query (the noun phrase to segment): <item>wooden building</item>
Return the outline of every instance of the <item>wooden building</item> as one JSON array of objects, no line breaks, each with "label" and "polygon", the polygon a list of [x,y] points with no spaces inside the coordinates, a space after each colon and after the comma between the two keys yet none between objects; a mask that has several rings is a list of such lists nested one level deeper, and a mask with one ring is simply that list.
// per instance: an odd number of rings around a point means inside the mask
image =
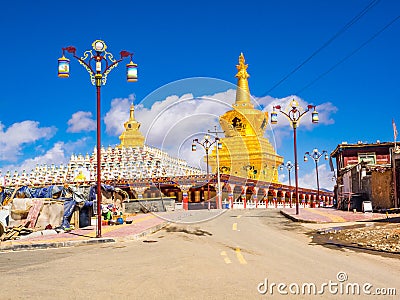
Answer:
[{"label": "wooden building", "polygon": [[399,197],[400,193],[399,189],[400,149],[398,146],[395,152],[395,144],[391,142],[364,143],[350,144],[344,142],[337,146],[335,150],[331,153],[331,158],[335,158],[336,162],[336,174],[335,199],[337,200],[338,208],[362,210],[362,201],[371,201],[374,209],[387,209],[399,207]]}]

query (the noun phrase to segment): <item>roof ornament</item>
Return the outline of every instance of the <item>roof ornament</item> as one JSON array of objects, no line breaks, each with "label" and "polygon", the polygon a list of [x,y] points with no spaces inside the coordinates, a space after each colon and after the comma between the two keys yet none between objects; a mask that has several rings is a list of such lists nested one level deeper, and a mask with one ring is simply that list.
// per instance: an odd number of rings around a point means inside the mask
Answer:
[{"label": "roof ornament", "polygon": [[248,84],[248,80],[247,80],[250,76],[247,71],[248,66],[249,65],[245,64],[245,59],[243,53],[241,53],[239,57],[239,63],[236,67],[238,71],[235,77],[238,78],[237,87],[236,99],[235,104],[237,106],[246,106],[246,104],[250,104],[250,93]]}]

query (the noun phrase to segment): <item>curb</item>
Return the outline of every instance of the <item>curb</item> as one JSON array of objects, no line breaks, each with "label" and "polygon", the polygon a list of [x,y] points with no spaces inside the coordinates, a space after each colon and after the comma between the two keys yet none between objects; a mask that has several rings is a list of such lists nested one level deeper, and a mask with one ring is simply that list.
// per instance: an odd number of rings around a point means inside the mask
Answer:
[{"label": "curb", "polygon": [[105,243],[115,242],[115,238],[94,238],[96,239],[84,240],[73,241],[57,242],[42,243],[30,244],[20,244],[14,245],[0,246],[0,252],[8,251],[31,250],[43,249],[54,248],[71,247],[75,246],[84,245],[96,244]]},{"label": "curb", "polygon": [[295,222],[309,223],[322,224],[326,223],[330,223],[331,222],[320,221],[310,220],[297,218],[281,210],[280,209],[280,213],[287,218]]},{"label": "curb", "polygon": [[114,243],[118,241],[133,240],[138,240],[143,237],[147,235],[151,234],[161,229],[170,224],[170,222],[164,222],[149,228],[139,233],[132,235],[124,237],[95,238],[86,240],[81,240],[73,241],[69,240],[62,242],[35,243],[29,244],[20,244],[12,245],[0,246],[0,252],[13,251],[30,250],[34,250],[55,248],[72,247],[76,246],[97,244],[110,243]]}]

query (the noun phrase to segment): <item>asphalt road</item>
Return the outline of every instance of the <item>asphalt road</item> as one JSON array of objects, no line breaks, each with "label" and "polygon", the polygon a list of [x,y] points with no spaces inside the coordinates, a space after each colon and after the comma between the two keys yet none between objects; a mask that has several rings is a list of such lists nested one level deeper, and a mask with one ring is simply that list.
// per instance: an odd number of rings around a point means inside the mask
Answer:
[{"label": "asphalt road", "polygon": [[[311,230],[286,219],[276,210],[230,210],[225,213],[205,222],[195,222],[203,219],[207,212],[199,212],[187,219],[190,224],[172,224],[162,230],[139,241],[127,241],[110,244],[57,249],[4,253],[0,253],[0,299],[199,299],[395,299],[399,299],[400,289],[400,258],[391,258],[345,250],[330,249],[313,243],[311,237],[305,234]],[[392,287],[396,289],[397,296],[381,296],[376,293],[393,293]]]}]

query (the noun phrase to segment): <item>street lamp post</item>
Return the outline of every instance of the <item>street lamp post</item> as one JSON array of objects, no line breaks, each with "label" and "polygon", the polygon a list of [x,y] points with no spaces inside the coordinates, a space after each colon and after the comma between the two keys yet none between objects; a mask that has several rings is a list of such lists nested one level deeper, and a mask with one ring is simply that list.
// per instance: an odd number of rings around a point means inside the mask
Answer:
[{"label": "street lamp post", "polygon": [[76,47],[70,46],[62,49],[62,57],[58,59],[58,76],[62,78],[68,78],[70,70],[69,65],[70,60],[64,56],[66,52],[70,53],[88,72],[90,76],[91,83],[96,86],[97,104],[97,185],[97,228],[96,237],[101,237],[101,116],[100,112],[101,86],[106,84],[108,73],[114,68],[125,58],[130,57],[130,63],[126,64],[127,72],[127,82],[133,82],[137,81],[137,65],[132,62],[133,53],[124,50],[120,52],[120,59],[115,59],[112,54],[106,51],[107,46],[103,40],[95,40],[92,44],[92,49],[84,51],[82,58],[76,55]]},{"label": "street lamp post", "polygon": [[[210,199],[209,180],[209,150],[212,145],[217,144],[217,149],[221,149],[222,145],[219,141],[221,140],[217,137],[216,136],[213,142],[210,141],[210,137],[209,135],[205,135],[203,141],[201,142],[200,143],[198,139],[194,139],[192,145],[192,151],[196,151],[196,144],[198,144],[204,148],[206,152],[206,161],[207,181],[207,193],[208,209],[210,209]],[[218,154],[217,152],[217,156],[218,158]]]},{"label": "street lamp post", "polygon": [[[304,156],[304,160],[305,162],[308,161],[308,157],[312,158],[314,160],[315,164],[316,175],[317,187],[317,200],[318,202],[320,198],[319,195],[319,184],[318,165],[319,160],[325,153],[325,160],[328,160],[329,157],[326,150],[324,150],[321,152],[317,151],[319,150],[315,148],[310,155],[310,152],[305,152]],[[311,206],[313,206],[312,204],[311,202]]]},{"label": "street lamp post", "polygon": [[[282,110],[281,106],[279,105],[273,107],[273,111],[271,113],[271,124],[276,124],[278,120],[277,119],[277,112],[274,110],[276,109],[288,118],[291,123],[293,128],[294,150],[295,166],[299,166],[298,165],[297,158],[297,133],[296,131],[299,124],[301,118],[308,112],[313,108],[312,117],[312,122],[317,124],[319,119],[318,117],[318,113],[316,110],[316,106],[312,105],[308,105],[306,110],[302,109],[294,98],[290,103],[290,104],[286,110]],[[296,215],[300,214],[299,213],[299,206],[298,183],[298,172],[297,167],[295,169],[295,182],[296,190],[295,188],[296,196]]]},{"label": "street lamp post", "polygon": [[283,170],[284,166],[287,170],[288,172],[289,184],[290,188],[291,186],[291,170],[294,166],[291,161],[287,161],[286,166],[283,162],[280,166],[280,170]]},{"label": "street lamp post", "polygon": [[[284,166],[286,168],[288,172],[289,182],[289,190],[291,193],[291,169],[295,166],[291,161],[287,161],[286,166],[283,162],[280,166],[280,170],[283,170]],[[292,198],[290,193],[290,209],[292,206]],[[298,170],[298,165],[297,168]]]},{"label": "street lamp post", "polygon": [[[218,198],[218,208],[222,209],[222,196],[221,185],[220,176],[219,157],[219,149],[221,149],[222,145],[223,144],[218,142],[216,149],[216,158],[217,168],[217,172]],[[208,130],[209,133],[212,133],[216,135],[216,138],[218,138],[218,133],[225,133],[222,131],[217,131],[217,126],[214,126],[214,130],[216,131],[212,131]]]}]

